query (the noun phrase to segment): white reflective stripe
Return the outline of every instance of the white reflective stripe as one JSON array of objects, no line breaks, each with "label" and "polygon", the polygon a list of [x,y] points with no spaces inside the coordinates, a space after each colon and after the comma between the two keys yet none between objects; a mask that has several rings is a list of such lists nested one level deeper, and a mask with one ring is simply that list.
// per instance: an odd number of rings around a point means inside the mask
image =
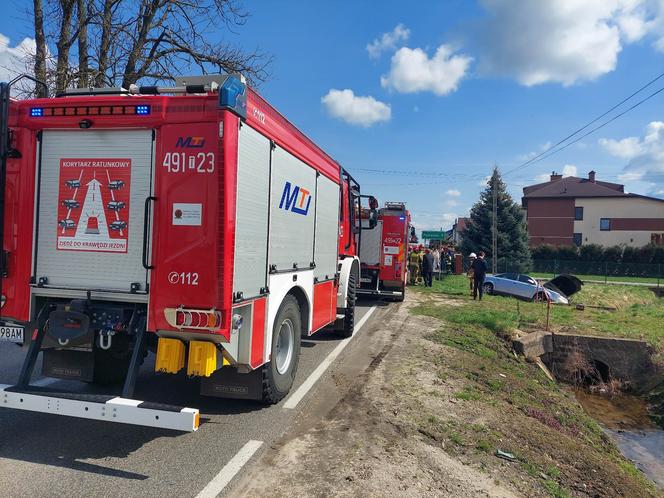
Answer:
[{"label": "white reflective stripe", "polygon": [[216,498],[233,478],[251,458],[258,449],[262,446],[263,442],[256,440],[249,440],[238,452],[221,470],[195,498]]},{"label": "white reflective stripe", "polygon": [[299,387],[296,391],[289,396],[284,403],[283,409],[294,409],[302,399],[309,391],[332,363],[348,344],[357,334],[376,309],[376,304],[356,323],[354,330],[354,335],[339,342],[339,343],[318,366],[310,375]]},{"label": "white reflective stripe", "polygon": [[77,417],[81,418],[169,429],[190,432],[197,430],[198,409],[188,409],[177,412],[155,409],[138,408],[134,403],[143,403],[140,401],[114,398],[107,403],[102,403],[60,398],[28,393],[7,392],[8,385],[0,385],[0,407]]},{"label": "white reflective stripe", "polygon": [[136,400],[123,398],[119,397],[116,397],[106,402],[106,404],[112,405],[131,406],[135,407],[144,402],[142,401]]}]

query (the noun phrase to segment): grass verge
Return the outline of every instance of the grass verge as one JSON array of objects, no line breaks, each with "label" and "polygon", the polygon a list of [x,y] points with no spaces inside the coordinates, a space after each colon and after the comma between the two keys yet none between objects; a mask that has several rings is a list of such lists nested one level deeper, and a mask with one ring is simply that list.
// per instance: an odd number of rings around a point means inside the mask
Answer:
[{"label": "grass verge", "polygon": [[[469,299],[466,277],[450,277],[435,284],[432,289],[416,288],[419,304],[410,309],[413,314],[437,318],[441,324],[427,335],[426,339],[445,348],[444,352],[426,351],[441,386],[454,386],[449,397],[449,407],[445,417],[422,414],[419,431],[436,441],[443,441],[445,451],[479,466],[495,467],[498,449],[514,456],[512,463],[535,487],[534,495],[565,496],[662,496],[652,484],[624,457],[595,421],[587,415],[569,391],[548,379],[536,366],[514,356],[504,339],[514,328],[541,326],[545,317],[545,307],[540,304],[519,302],[509,298],[489,296],[480,303]],[[652,323],[662,311],[660,303],[639,288],[617,291],[603,287],[586,286],[580,295],[582,299],[619,307],[617,311],[587,310],[580,312],[571,307],[553,307],[552,322],[557,326],[572,326],[582,320],[595,327],[594,332],[610,334],[623,328],[623,336],[633,336],[636,328],[625,327],[629,316],[641,323]],[[664,331],[645,338],[659,344]]]}]

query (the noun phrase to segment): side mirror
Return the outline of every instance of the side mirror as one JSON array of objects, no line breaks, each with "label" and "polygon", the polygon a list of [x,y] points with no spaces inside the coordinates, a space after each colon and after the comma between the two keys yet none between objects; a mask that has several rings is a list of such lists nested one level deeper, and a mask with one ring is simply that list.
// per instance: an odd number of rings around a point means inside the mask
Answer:
[{"label": "side mirror", "polygon": [[377,209],[371,209],[369,212],[369,229],[373,229],[377,226],[378,222],[378,214],[376,210]]}]

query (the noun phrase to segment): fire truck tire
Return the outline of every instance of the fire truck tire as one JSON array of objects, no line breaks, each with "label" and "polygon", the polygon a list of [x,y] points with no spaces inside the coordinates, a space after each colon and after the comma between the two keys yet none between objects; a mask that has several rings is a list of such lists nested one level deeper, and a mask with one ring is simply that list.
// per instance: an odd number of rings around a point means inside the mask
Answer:
[{"label": "fire truck tire", "polygon": [[355,321],[356,288],[357,283],[355,273],[351,272],[348,278],[347,300],[344,319],[343,320],[343,327],[340,331],[340,335],[346,338],[353,336]]},{"label": "fire truck tire", "polygon": [[94,378],[93,383],[100,385],[109,385],[124,382],[126,377],[131,359],[131,350],[127,334],[116,334],[112,340],[111,348],[108,350],[104,350],[99,347],[95,348],[94,357]]},{"label": "fire truck tire", "polygon": [[299,361],[302,329],[300,308],[297,299],[289,294],[284,300],[277,314],[273,328],[270,361],[262,367],[263,389],[263,402],[270,404],[275,404],[285,397],[292,387],[297,370]]},{"label": "fire truck tire", "polygon": [[401,289],[401,294],[400,296],[396,296],[394,299],[395,302],[403,302],[405,298],[406,286],[405,284],[404,284]]}]

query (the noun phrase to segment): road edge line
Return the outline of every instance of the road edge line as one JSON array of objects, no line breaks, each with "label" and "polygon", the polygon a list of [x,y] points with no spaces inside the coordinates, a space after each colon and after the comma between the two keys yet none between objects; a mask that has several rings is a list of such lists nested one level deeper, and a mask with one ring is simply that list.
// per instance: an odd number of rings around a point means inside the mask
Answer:
[{"label": "road edge line", "polygon": [[356,324],[353,336],[342,340],[328,355],[309,376],[299,387],[296,391],[291,394],[286,400],[283,406],[284,409],[294,409],[329,367],[332,363],[354,337],[358,334],[360,330],[376,309],[378,305],[373,305],[367,312]]},{"label": "road edge line", "polygon": [[228,484],[237,474],[263,444],[263,441],[255,440],[249,440],[226,464],[220,471],[206,486],[203,490],[196,495],[196,498],[214,498],[220,494]]}]

